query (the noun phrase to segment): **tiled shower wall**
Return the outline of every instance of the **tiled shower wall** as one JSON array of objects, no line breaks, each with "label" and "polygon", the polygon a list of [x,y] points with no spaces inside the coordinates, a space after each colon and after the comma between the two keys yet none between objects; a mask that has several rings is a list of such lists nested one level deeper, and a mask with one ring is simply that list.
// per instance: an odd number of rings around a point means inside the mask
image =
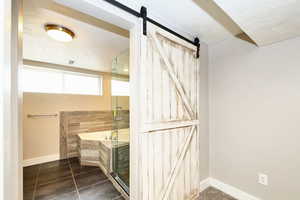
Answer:
[{"label": "tiled shower wall", "polygon": [[129,128],[129,123],[130,115],[129,110],[122,110],[118,111],[118,112],[114,118],[113,128],[116,129],[120,129]]},{"label": "tiled shower wall", "polygon": [[111,130],[116,125],[121,128],[129,128],[129,110],[121,110],[120,115],[122,120],[117,123],[114,123],[113,118],[113,111],[64,111],[60,112],[60,157],[61,159],[73,157],[78,157],[78,139],[77,135],[81,133],[85,133],[98,131]]}]

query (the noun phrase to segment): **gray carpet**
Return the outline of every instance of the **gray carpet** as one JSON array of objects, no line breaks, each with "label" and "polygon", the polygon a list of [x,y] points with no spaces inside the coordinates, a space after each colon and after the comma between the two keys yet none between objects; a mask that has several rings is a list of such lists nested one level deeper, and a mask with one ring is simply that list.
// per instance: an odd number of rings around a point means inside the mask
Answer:
[{"label": "gray carpet", "polygon": [[202,192],[201,192],[200,196],[198,200],[236,200],[236,199],[216,189],[212,187],[210,187],[208,188]]}]

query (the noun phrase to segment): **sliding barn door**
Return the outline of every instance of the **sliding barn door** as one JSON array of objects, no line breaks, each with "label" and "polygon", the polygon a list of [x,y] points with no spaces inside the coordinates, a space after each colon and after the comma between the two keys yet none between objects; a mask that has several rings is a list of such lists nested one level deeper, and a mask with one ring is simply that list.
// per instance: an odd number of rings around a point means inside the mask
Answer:
[{"label": "sliding barn door", "polygon": [[199,139],[199,59],[196,58],[196,47],[187,43],[148,23],[147,26],[147,34],[142,41],[141,94],[142,98],[140,111],[142,124],[139,136],[139,183],[138,196],[139,200],[176,200],[195,199],[199,193],[199,176],[200,172],[199,165],[200,152]]}]

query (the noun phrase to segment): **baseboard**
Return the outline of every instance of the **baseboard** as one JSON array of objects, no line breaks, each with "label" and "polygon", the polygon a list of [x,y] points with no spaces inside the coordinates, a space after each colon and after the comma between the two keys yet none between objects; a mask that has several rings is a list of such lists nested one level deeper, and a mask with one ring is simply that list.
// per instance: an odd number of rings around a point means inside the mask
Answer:
[{"label": "baseboard", "polygon": [[230,185],[224,183],[216,179],[212,178],[208,178],[209,185],[231,196],[239,200],[261,200],[261,199],[251,195],[241,190]]},{"label": "baseboard", "polygon": [[58,154],[52,154],[54,155],[49,155],[40,157],[36,157],[31,159],[24,160],[23,163],[23,167],[31,166],[34,165],[48,162],[55,161],[60,159],[60,155]]},{"label": "baseboard", "polygon": [[203,180],[200,182],[200,192],[204,191],[206,189],[211,186],[210,182],[210,178],[207,178]]}]

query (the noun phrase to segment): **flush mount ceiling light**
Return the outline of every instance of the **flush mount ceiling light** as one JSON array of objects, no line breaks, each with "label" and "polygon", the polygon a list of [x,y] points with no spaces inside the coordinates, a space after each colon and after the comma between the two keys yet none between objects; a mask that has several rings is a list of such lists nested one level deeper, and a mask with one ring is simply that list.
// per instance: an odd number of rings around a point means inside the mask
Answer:
[{"label": "flush mount ceiling light", "polygon": [[52,39],[63,42],[68,42],[72,41],[75,36],[74,32],[67,28],[59,25],[53,24],[46,24],[44,27],[49,37],[50,36]]}]

